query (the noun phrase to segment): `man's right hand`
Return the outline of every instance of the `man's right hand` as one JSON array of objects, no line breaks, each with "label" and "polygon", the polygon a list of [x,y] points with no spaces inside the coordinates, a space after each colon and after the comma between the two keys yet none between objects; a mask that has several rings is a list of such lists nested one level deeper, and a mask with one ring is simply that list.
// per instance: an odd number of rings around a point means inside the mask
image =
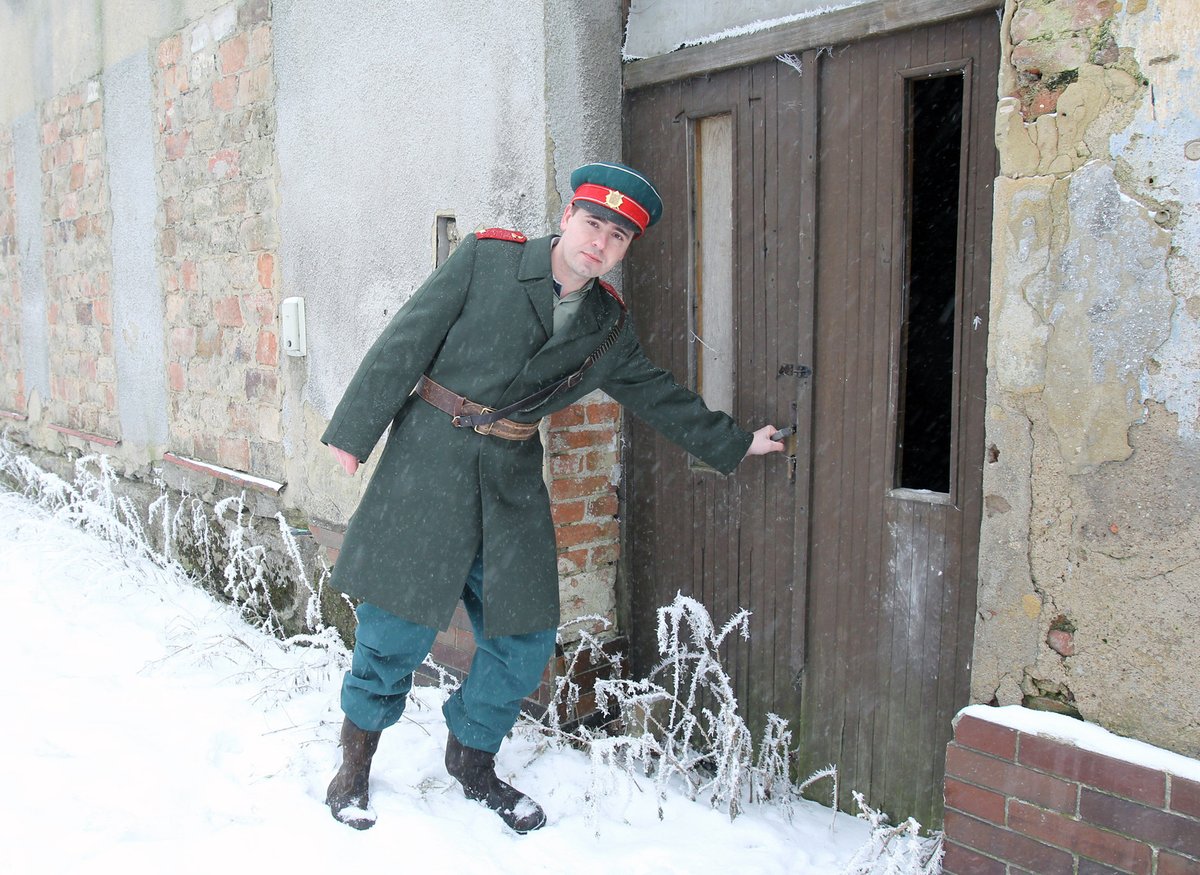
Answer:
[{"label": "man's right hand", "polygon": [[331,453],[348,475],[354,475],[360,463],[355,456],[341,449],[328,444],[327,446]]}]

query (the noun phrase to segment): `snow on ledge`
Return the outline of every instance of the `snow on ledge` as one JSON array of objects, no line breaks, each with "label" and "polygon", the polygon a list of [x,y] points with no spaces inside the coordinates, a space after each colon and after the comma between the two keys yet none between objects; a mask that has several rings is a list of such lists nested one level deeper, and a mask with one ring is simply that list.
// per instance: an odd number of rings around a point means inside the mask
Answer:
[{"label": "snow on ledge", "polygon": [[168,452],[163,455],[164,461],[189,470],[209,475],[237,485],[276,495],[282,491],[286,484],[198,460],[192,459]]},{"label": "snow on ledge", "polygon": [[1104,755],[1194,781],[1200,781],[1200,760],[1190,758],[1138,740],[1119,736],[1097,725],[1055,713],[1037,711],[1017,705],[998,707],[983,705],[973,705],[961,710],[957,718],[965,715],[1028,734],[1057,740],[1091,752]]},{"label": "snow on ledge", "polygon": [[622,51],[622,60],[628,62],[664,55],[680,49],[709,44],[731,38],[760,32],[796,22],[863,4],[867,0],[844,0],[775,18],[756,20],[748,24],[730,27],[713,33],[685,38],[668,50],[649,53],[638,53],[629,49],[630,37],[628,33]]}]

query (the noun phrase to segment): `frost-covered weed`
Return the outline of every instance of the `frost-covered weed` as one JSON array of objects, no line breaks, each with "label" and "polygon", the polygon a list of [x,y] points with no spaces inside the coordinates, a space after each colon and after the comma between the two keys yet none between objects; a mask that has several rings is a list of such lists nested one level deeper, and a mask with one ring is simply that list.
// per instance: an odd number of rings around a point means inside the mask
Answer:
[{"label": "frost-covered weed", "polygon": [[735,818],[746,801],[772,802],[788,809],[801,792],[817,780],[832,778],[836,789],[836,768],[826,768],[798,786],[791,780],[791,733],[784,718],[769,714],[756,760],[750,731],[740,715],[732,681],[721,663],[720,647],[729,635],[749,636],[749,612],[742,610],[717,630],[703,604],[678,594],[672,604],[658,610],[658,643],[661,659],[645,679],[623,679],[618,666],[612,678],[595,681],[596,705],[611,718],[600,730],[581,725],[567,732],[562,726],[561,715],[574,716],[581,692],[575,678],[583,652],[599,652],[600,642],[586,632],[566,655],[567,671],[556,682],[555,696],[541,726],[587,750],[592,760],[593,785],[589,794],[594,801],[612,794],[614,773],[651,778],[661,805],[670,784],[680,784],[690,799],[703,799]]},{"label": "frost-covered weed", "polygon": [[944,853],[942,832],[926,837],[921,836],[921,825],[910,817],[904,823],[894,826],[890,824],[887,815],[868,806],[862,794],[855,790],[853,797],[859,809],[858,817],[868,822],[871,828],[871,838],[851,859],[844,870],[844,875],[938,875],[941,871],[941,863]]},{"label": "frost-covered weed", "polygon": [[215,588],[236,606],[251,626],[294,644],[345,650],[333,628],[326,625],[321,614],[321,594],[330,572],[323,562],[314,576],[308,573],[291,530],[279,513],[276,518],[283,547],[308,593],[301,633],[288,636],[271,598],[269,577],[272,567],[245,505],[244,493],[224,499],[211,508],[201,499],[185,491],[172,508],[172,494],[160,480],[158,496],[149,506],[144,521],[129,496],[119,495],[119,480],[106,455],[85,455],[76,461],[71,482],[41,468],[0,438],[0,475],[15,486],[22,495],[52,515],[112,544],[126,561],[145,560],[197,585]]}]

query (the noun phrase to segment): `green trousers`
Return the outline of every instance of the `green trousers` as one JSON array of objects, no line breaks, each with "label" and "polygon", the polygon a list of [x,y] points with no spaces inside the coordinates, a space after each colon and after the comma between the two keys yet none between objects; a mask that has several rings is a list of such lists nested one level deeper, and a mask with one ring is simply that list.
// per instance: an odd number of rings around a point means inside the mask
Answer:
[{"label": "green trousers", "polygon": [[[481,557],[476,557],[461,595],[474,631],[476,650],[468,676],[443,705],[448,728],[464,746],[495,753],[518,718],[522,700],[537,688],[554,647],[555,629],[520,635],[489,638],[483,637],[482,604],[483,569]],[[413,680],[413,671],[421,664],[433,645],[438,630],[403,619],[365,602],[357,608],[358,625],[351,669],[343,679],[340,704],[346,716],[362,730],[379,731],[397,722],[402,715]]]}]

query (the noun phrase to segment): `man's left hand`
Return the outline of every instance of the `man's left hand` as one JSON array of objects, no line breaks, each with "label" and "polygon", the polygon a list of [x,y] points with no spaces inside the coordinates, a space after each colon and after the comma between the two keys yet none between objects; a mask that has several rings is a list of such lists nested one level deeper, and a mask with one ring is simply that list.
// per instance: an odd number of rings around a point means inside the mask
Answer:
[{"label": "man's left hand", "polygon": [[782,442],[772,440],[771,436],[778,431],[773,425],[767,425],[753,432],[753,440],[746,453],[746,457],[755,456],[784,451],[786,445]]}]

